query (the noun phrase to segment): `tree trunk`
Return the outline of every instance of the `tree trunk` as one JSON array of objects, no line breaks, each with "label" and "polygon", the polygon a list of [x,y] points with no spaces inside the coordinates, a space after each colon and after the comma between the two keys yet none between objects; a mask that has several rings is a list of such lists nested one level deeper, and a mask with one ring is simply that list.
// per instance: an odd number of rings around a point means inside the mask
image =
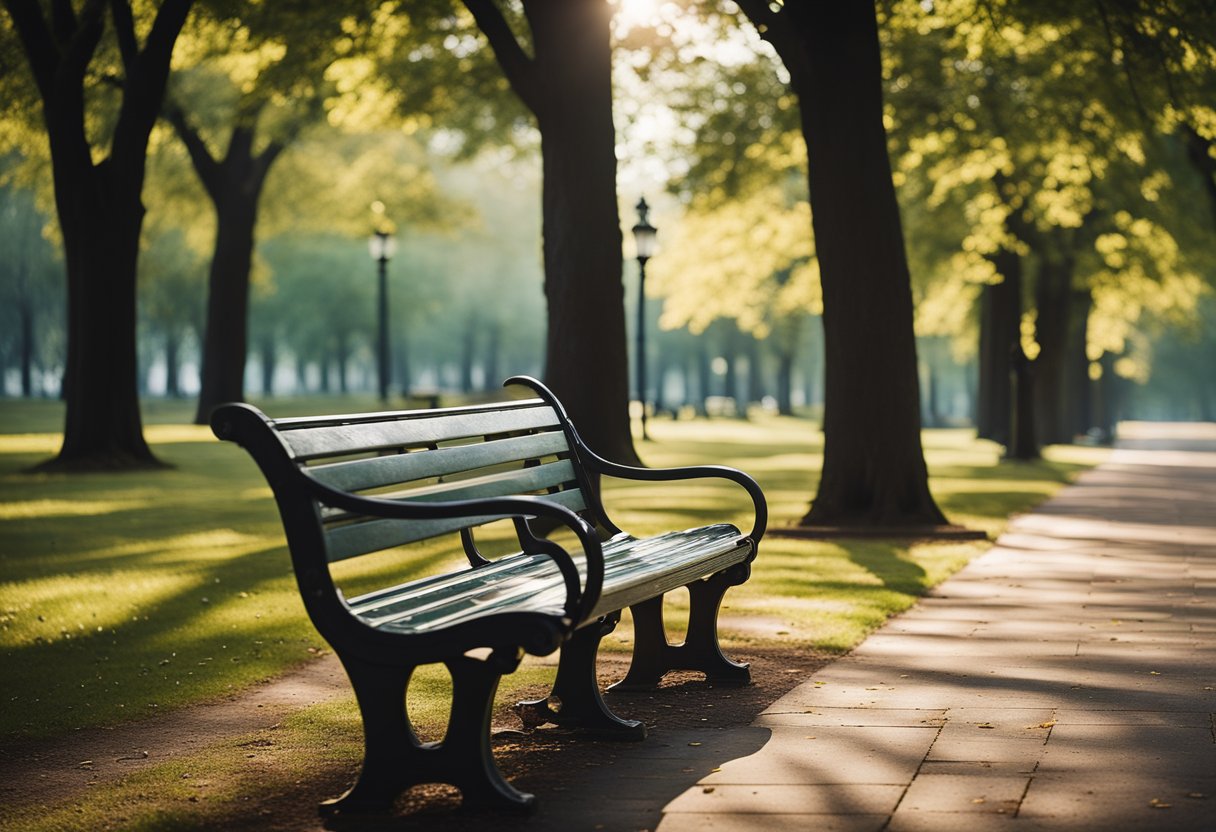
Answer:
[{"label": "tree trunk", "polygon": [[713,374],[712,361],[707,333],[702,333],[699,339],[699,345],[696,355],[698,383],[698,393],[695,404],[696,415],[705,417],[709,417],[708,399],[711,395]]},{"label": "tree trunk", "polygon": [[794,414],[792,399],[792,394],[794,367],[794,355],[792,351],[781,350],[778,354],[777,387],[777,405],[779,414],[789,416]]},{"label": "tree trunk", "polygon": [[1066,355],[1062,382],[1063,398],[1063,417],[1067,441],[1074,441],[1077,436],[1087,434],[1093,424],[1093,384],[1089,375],[1089,362],[1087,347],[1088,315],[1093,304],[1092,295],[1089,289],[1071,291],[1068,298],[1070,305],[1070,319],[1066,344]]},{"label": "tree trunk", "polygon": [[261,345],[260,354],[262,392],[267,398],[274,395],[274,381],[277,364],[277,341],[273,332],[266,332],[260,340]]},{"label": "tree trunk", "polygon": [[171,325],[166,328],[165,335],[165,348],[164,357],[166,368],[165,388],[166,397],[177,398],[181,397],[180,384],[180,330],[175,326]]},{"label": "tree trunk", "polygon": [[469,394],[475,390],[473,381],[476,345],[476,334],[478,327],[478,322],[475,315],[471,315],[466,323],[462,346],[460,366],[460,388],[462,393]]},{"label": "tree trunk", "polygon": [[875,6],[871,3],[807,3],[782,6],[799,49],[796,54],[778,44],[799,100],[802,131],[808,149],[808,181],[822,285],[825,368],[824,463],[818,490],[803,525],[930,526],[946,522],[929,491],[920,433],[918,375],[909,271],[882,120],[882,76]]},{"label": "tree trunk", "polygon": [[494,321],[487,327],[486,340],[483,354],[485,358],[485,375],[483,387],[487,390],[496,389],[503,381],[501,354],[502,345],[501,341],[502,327],[498,321]]},{"label": "tree trunk", "polygon": [[993,257],[994,266],[1003,279],[1000,283],[983,286],[981,295],[980,314],[978,400],[976,404],[977,436],[1005,445],[1009,443],[1011,403],[1010,379],[1012,370],[1011,351],[1020,342],[1022,267],[1022,259],[1015,251],[1003,249]]},{"label": "tree trunk", "polygon": [[175,112],[172,119],[179,135],[186,144],[196,169],[214,205],[217,225],[215,245],[210,268],[207,311],[201,367],[201,386],[195,420],[196,424],[206,424],[213,409],[219,404],[244,399],[244,378],[248,347],[249,288],[259,199],[270,166],[281,151],[282,145],[272,144],[259,154],[253,152],[254,129],[249,125],[233,128],[227,153],[221,162],[213,161],[196,134],[186,125],[180,112]]},{"label": "tree trunk", "polygon": [[33,303],[27,298],[22,298],[18,304],[18,311],[20,323],[20,377],[22,396],[28,398],[33,395],[33,384],[32,371],[34,360],[34,346],[35,340]]},{"label": "tree trunk", "polygon": [[1055,259],[1044,257],[1039,268],[1035,287],[1036,313],[1035,335],[1040,351],[1033,364],[1035,400],[1036,432],[1039,442],[1045,445],[1071,441],[1072,436],[1065,419],[1066,371],[1071,313],[1071,286],[1073,263],[1070,257]]},{"label": "tree trunk", "polygon": [[[18,34],[41,98],[51,158],[55,197],[67,264],[68,308],[68,346],[63,389],[65,404],[64,441],[57,458],[40,467],[71,470],[160,467],[143,438],[138,396],[138,367],[136,343],[136,266],[144,208],[141,201],[148,140],[162,102],[173,47],[190,8],[191,0],[163,0],[140,48],[129,3],[117,1],[84,4],[77,14],[69,3],[51,3],[49,22],[40,3],[4,3]],[[108,149],[90,146],[86,121],[85,83],[108,20],[114,25],[122,71],[119,105]]]},{"label": "tree trunk", "polygon": [[531,30],[532,56],[525,54],[492,0],[464,0],[491,44],[514,90],[537,117],[542,146],[543,253],[548,317],[545,378],[567,409],[583,440],[600,454],[622,463],[641,464],[632,443],[629,419],[629,390],[621,251],[622,241],[616,191],[616,158],[611,79],[611,7],[606,0],[524,0],[523,7]]},{"label": "tree trunk", "polygon": [[57,458],[43,467],[78,469],[116,469],[160,466],[144,440],[139,406],[136,328],[136,268],[140,231],[144,210],[140,197],[143,175],[142,156],[137,167],[119,165],[113,158],[96,167],[67,170],[66,164],[55,164],[56,195],[67,263],[69,341],[63,391],[66,409],[63,445]]}]

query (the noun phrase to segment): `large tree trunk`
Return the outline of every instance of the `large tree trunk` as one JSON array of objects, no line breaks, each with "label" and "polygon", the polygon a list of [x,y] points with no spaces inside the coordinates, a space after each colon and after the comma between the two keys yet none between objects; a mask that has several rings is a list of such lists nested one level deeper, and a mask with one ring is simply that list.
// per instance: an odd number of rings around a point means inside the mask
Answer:
[{"label": "large tree trunk", "polygon": [[1020,341],[1022,266],[1022,258],[1015,252],[1004,248],[993,257],[993,262],[1003,281],[984,286],[981,293],[980,314],[978,400],[976,407],[977,436],[1007,445],[1010,439],[1012,350]]},{"label": "large tree trunk", "polygon": [[169,325],[165,331],[165,339],[164,358],[166,366],[165,391],[166,396],[172,398],[179,398],[181,394],[180,387],[180,355],[181,331],[176,325]]},{"label": "large tree trunk", "polygon": [[[920,433],[918,374],[910,278],[882,120],[882,76],[875,6],[871,3],[786,3],[779,16],[787,22],[787,42],[773,41],[785,62],[800,104],[801,125],[808,152],[808,180],[822,285],[825,364],[824,464],[818,492],[802,525],[907,527],[940,525],[946,522],[929,491]],[[740,4],[755,20],[750,2]]]},{"label": "large tree trunk", "polygon": [[1035,335],[1040,351],[1033,364],[1036,428],[1037,439],[1044,445],[1071,441],[1072,435],[1067,424],[1065,412],[1067,364],[1072,305],[1071,300],[1071,284],[1073,272],[1073,263],[1071,257],[1055,258],[1044,257],[1039,267],[1035,287],[1036,317]]},{"label": "large tree trunk", "polygon": [[[136,264],[144,209],[141,200],[148,139],[163,97],[173,47],[191,5],[190,0],[164,0],[141,48],[128,2],[88,3],[76,14],[70,4],[51,4],[49,22],[41,4],[4,1],[17,31],[41,96],[52,164],[55,197],[67,264],[68,306],[68,345],[63,394],[66,405],[63,445],[56,459],[43,466],[71,470],[160,466],[143,438],[138,396],[138,367],[136,345]],[[85,79],[104,30],[107,11],[115,27],[121,62],[121,102],[106,157],[95,164],[85,123]]]},{"label": "large tree trunk", "polygon": [[206,424],[213,409],[220,404],[244,399],[244,378],[248,347],[249,288],[259,199],[271,165],[282,150],[282,145],[273,143],[260,153],[253,152],[254,130],[250,125],[233,128],[226,155],[221,162],[213,159],[198,135],[186,122],[180,110],[173,110],[170,119],[188,149],[195,168],[214,205],[217,225],[215,244],[209,275],[208,299],[201,368],[201,385],[195,418],[196,424]]},{"label": "large tree trunk", "polygon": [[1064,363],[1062,385],[1063,422],[1068,441],[1073,441],[1077,435],[1085,435],[1093,426],[1093,385],[1089,375],[1089,361],[1087,349],[1088,317],[1093,304],[1092,292],[1086,288],[1070,292],[1068,300],[1070,304],[1070,319],[1066,343],[1066,355]]},{"label": "large tree trunk", "polygon": [[111,160],[94,169],[76,169],[74,176],[63,163],[56,166],[56,192],[67,263],[69,340],[64,382],[65,417],[64,442],[57,459],[49,466],[85,469],[133,468],[159,465],[144,440],[138,396],[138,369],[136,335],[136,265],[140,231],[144,210],[139,194],[143,178],[141,156],[139,170],[124,169]]},{"label": "large tree trunk", "polygon": [[542,143],[543,248],[548,315],[545,378],[564,404],[584,441],[599,453],[622,463],[640,464],[630,436],[628,373],[621,250],[622,242],[616,192],[615,131],[612,112],[610,6],[607,0],[524,0],[523,6],[532,34],[532,57],[525,54],[492,0],[464,0],[491,44],[514,90],[537,117]]}]

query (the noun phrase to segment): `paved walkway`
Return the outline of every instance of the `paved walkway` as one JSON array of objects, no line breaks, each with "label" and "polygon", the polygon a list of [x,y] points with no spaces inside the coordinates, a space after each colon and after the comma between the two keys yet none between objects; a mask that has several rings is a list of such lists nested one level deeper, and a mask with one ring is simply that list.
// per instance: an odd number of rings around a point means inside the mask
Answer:
[{"label": "paved walkway", "polygon": [[1128,425],[1111,459],[1039,509],[1014,521],[995,547],[852,652],[770,706],[753,727],[770,732],[757,752],[724,763],[665,805],[658,832],[789,829],[983,832],[987,830],[1216,830],[1216,425]]}]

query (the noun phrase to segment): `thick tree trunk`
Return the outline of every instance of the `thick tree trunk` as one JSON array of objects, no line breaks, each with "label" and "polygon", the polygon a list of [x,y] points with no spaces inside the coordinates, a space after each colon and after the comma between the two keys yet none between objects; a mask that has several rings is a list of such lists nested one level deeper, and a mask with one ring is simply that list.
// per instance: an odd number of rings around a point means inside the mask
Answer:
[{"label": "thick tree trunk", "polygon": [[523,7],[531,30],[532,56],[523,51],[493,0],[463,0],[490,41],[513,88],[537,117],[542,143],[543,248],[548,319],[545,378],[562,401],[584,441],[597,452],[622,463],[640,464],[630,435],[628,373],[621,251],[622,241],[616,191],[616,160],[611,81],[611,5],[605,0],[524,0]]},{"label": "thick tree trunk", "polygon": [[1070,304],[1070,319],[1066,344],[1066,356],[1063,369],[1062,392],[1063,416],[1065,431],[1069,441],[1074,441],[1078,435],[1085,435],[1093,425],[1093,385],[1089,375],[1089,361],[1087,349],[1088,316],[1093,304],[1091,292],[1087,289],[1071,291],[1068,300]]},{"label": "thick tree trunk", "polygon": [[87,470],[150,467],[160,466],[144,440],[139,404],[136,329],[136,261],[144,209],[140,197],[143,173],[141,156],[139,169],[126,169],[109,160],[96,167],[67,170],[68,164],[55,165],[56,193],[67,264],[69,338],[63,395],[66,407],[63,445],[57,458],[43,467]]},{"label": "thick tree trunk", "polygon": [[1011,250],[1001,250],[992,259],[998,273],[1003,276],[1002,282],[984,286],[981,293],[980,314],[978,400],[976,404],[977,436],[1007,445],[1010,436],[1011,394],[1011,351],[1020,341],[1022,266],[1021,256]]},{"label": "thick tree trunk", "polygon": [[875,9],[872,3],[815,3],[785,5],[802,48],[797,61],[785,60],[799,98],[802,128],[808,151],[808,179],[822,286],[825,365],[824,463],[819,489],[803,525],[930,526],[946,523],[930,493],[920,436],[918,376],[910,278],[882,120],[881,66]]},{"label": "thick tree trunk", "polygon": [[[63,445],[57,458],[41,467],[72,470],[160,466],[144,440],[138,398],[138,367],[136,343],[136,264],[144,209],[141,200],[148,139],[162,101],[173,47],[190,7],[190,0],[163,0],[141,48],[128,2],[86,3],[76,12],[70,3],[51,3],[47,20],[43,4],[5,2],[5,6],[18,33],[42,102],[53,172],[55,197],[67,264],[68,306],[68,348],[62,395],[66,404]],[[113,25],[122,67],[120,101],[108,150],[96,164],[85,121],[85,79],[109,19]]]},{"label": "thick tree trunk", "polygon": [[546,344],[546,379],[563,402],[584,441],[598,453],[622,463],[640,464],[630,434],[628,407],[628,374],[621,252],[622,241],[616,194],[615,131],[612,118],[610,9],[602,0],[549,1],[544,15],[532,17],[538,63],[544,64],[549,79],[547,100],[537,113],[542,138],[545,292],[548,302],[548,334]]},{"label": "thick tree trunk", "polygon": [[1071,441],[1072,435],[1067,424],[1065,412],[1067,364],[1072,305],[1071,301],[1072,259],[1067,257],[1058,259],[1043,258],[1039,268],[1035,287],[1036,315],[1035,335],[1040,351],[1033,364],[1035,401],[1036,433],[1039,441],[1044,445]]},{"label": "thick tree trunk", "polygon": [[249,288],[259,199],[270,166],[281,150],[281,145],[272,145],[259,154],[253,152],[253,128],[241,126],[232,131],[228,150],[222,162],[211,160],[195,134],[190,134],[179,112],[174,117],[174,123],[190,151],[196,169],[214,204],[217,226],[215,245],[210,269],[207,312],[201,368],[201,386],[195,418],[196,424],[206,424],[213,409],[220,404],[244,399],[244,379],[248,348]]}]

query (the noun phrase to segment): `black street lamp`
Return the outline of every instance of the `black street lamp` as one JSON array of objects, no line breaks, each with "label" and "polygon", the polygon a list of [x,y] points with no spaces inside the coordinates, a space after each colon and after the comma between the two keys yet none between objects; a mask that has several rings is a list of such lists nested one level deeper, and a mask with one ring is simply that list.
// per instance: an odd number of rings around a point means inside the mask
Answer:
[{"label": "black street lamp", "polygon": [[387,277],[387,264],[395,252],[396,241],[386,230],[376,230],[369,240],[369,250],[372,258],[378,265],[378,380],[379,396],[382,402],[387,402],[390,372],[390,362],[388,320]]},{"label": "black street lamp", "polygon": [[632,228],[635,243],[636,255],[639,266],[639,279],[637,309],[637,382],[638,396],[641,406],[641,432],[643,440],[649,440],[647,429],[647,396],[645,342],[645,265],[654,252],[657,233],[657,229],[648,223],[649,207],[643,196],[636,206],[640,220]]}]

